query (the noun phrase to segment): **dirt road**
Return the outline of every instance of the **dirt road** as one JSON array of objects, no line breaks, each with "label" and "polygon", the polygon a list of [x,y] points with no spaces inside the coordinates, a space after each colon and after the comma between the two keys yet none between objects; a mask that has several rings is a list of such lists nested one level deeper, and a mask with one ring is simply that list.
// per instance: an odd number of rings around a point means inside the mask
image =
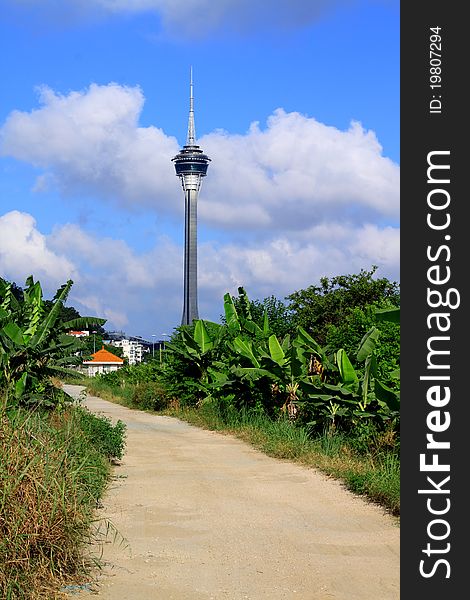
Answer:
[{"label": "dirt road", "polygon": [[[354,496],[339,484],[316,471],[268,457],[232,437],[199,429],[175,419],[127,409],[94,397],[87,397],[86,404],[92,411],[126,422],[128,435],[125,455],[120,466],[115,467],[115,477],[98,512],[99,516],[109,518],[127,541],[128,546],[108,542],[104,546],[105,569],[100,577],[97,597],[110,600],[399,600],[399,527],[381,509]],[[82,387],[65,386],[77,396]]]}]

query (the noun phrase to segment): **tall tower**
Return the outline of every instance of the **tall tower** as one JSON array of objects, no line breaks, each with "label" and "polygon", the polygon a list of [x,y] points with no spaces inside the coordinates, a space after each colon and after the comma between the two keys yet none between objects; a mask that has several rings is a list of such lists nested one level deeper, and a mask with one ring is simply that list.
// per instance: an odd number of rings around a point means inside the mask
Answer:
[{"label": "tall tower", "polygon": [[173,159],[177,176],[181,179],[185,201],[185,235],[184,258],[184,293],[182,325],[191,324],[193,320],[198,319],[197,280],[197,201],[202,177],[206,176],[208,165],[210,161],[209,157],[203,153],[202,149],[196,144],[194,118],[194,105],[192,67],[190,73],[190,102],[187,141],[183,148]]}]

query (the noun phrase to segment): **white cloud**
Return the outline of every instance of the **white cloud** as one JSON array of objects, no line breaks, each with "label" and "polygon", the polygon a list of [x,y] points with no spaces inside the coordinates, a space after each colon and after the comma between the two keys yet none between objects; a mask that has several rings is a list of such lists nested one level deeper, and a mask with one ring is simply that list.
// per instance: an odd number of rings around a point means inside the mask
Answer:
[{"label": "white cloud", "polygon": [[[75,194],[83,192],[96,193],[117,203],[131,206],[135,202],[145,205],[153,205],[156,193],[160,209],[165,207],[164,197],[170,190],[175,193],[175,178],[170,160],[178,150],[177,139],[167,136],[157,127],[139,128],[137,123],[144,101],[143,95],[140,89],[111,84],[104,86],[92,84],[85,92],[73,92],[63,97],[45,86],[39,89],[41,108],[28,112],[12,111],[1,130],[1,148],[4,153],[47,170],[49,174],[48,183],[54,180],[64,194]],[[44,176],[36,183],[36,189],[40,189],[44,184]]]},{"label": "white cloud", "polygon": [[399,279],[399,229],[390,227],[380,228],[372,224],[356,227],[332,224],[315,226],[301,235],[290,238],[283,235],[274,235],[266,243],[236,244],[202,244],[200,254],[200,293],[208,298],[215,293],[220,297],[227,291],[235,293],[238,286],[243,285],[253,297],[262,298],[273,294],[283,298],[294,291],[318,282],[322,276],[357,273],[363,268],[368,269],[375,263],[379,268],[380,274],[394,280]]},{"label": "white cloud", "polygon": [[55,183],[64,195],[73,195],[85,192],[98,195],[120,205],[135,206],[154,206],[161,210],[166,210],[168,197],[177,197],[178,189],[171,158],[179,151],[176,139],[165,134],[155,127],[140,128],[137,124],[144,100],[141,90],[112,84],[101,86],[93,84],[87,90],[62,96],[45,87],[40,88],[40,108],[29,112],[12,111],[1,130],[0,140],[2,152],[46,170],[48,175],[41,175],[34,188],[39,191]]},{"label": "white cloud", "polygon": [[53,251],[46,236],[37,229],[35,219],[29,214],[15,210],[0,216],[0,275],[7,280],[12,280],[21,286],[29,275],[33,275],[36,280],[40,280],[44,290],[54,293],[56,289],[70,278],[75,281],[78,275],[74,265],[63,253]]},{"label": "white cloud", "polygon": [[123,240],[118,240],[107,237],[103,238],[98,238],[87,233],[76,224],[67,224],[54,230],[49,240],[50,245],[57,251],[66,253],[78,264],[89,273],[94,273],[99,276],[100,281],[108,286],[114,281],[118,285],[129,289],[133,287],[137,289],[148,288],[154,288],[165,274],[161,267],[169,265],[172,270],[175,265],[169,260],[181,262],[181,257],[176,255],[172,246],[165,239],[160,242],[161,246],[166,246],[165,253],[159,256],[154,251],[139,255],[134,252]]},{"label": "white cloud", "polygon": [[97,237],[86,232],[75,224],[67,224],[55,229],[48,239],[50,246],[57,252],[65,252],[77,266],[81,274],[80,285],[74,287],[70,296],[70,302],[107,319],[106,329],[121,329],[130,324],[131,328],[129,333],[134,334],[143,331],[158,319],[162,319],[162,313],[175,327],[179,319],[182,276],[182,250],[165,238],[159,239],[156,246],[151,251],[139,254],[127,245],[123,240]]},{"label": "white cloud", "polygon": [[[13,211],[0,218],[0,274],[21,284],[31,272],[42,283],[47,282],[51,294],[70,276],[75,282],[68,302],[83,313],[107,318],[107,329],[125,329],[129,334],[149,336],[153,333],[169,332],[180,323],[182,308],[182,287],[183,279],[182,248],[165,237],[158,239],[150,251],[138,254],[122,240],[93,236],[74,224],[60,226],[47,236],[38,231],[32,215]],[[359,272],[361,268],[369,269],[373,263],[378,265],[380,275],[396,281],[399,269],[399,229],[368,224],[357,228],[338,224],[320,224],[292,238],[277,233],[261,243],[205,242],[199,247],[199,304],[201,317],[217,321],[223,310],[223,295],[227,292],[236,294],[238,285],[243,285],[252,299],[274,295],[282,299],[294,291],[318,282],[320,277]]]},{"label": "white cloud", "polygon": [[384,217],[397,220],[399,210],[399,166],[382,155],[382,149],[374,133],[363,129],[359,123],[353,122],[347,131],[342,131],[295,112],[290,114],[279,108],[268,120],[266,128],[262,130],[256,122],[245,135],[231,135],[220,131],[203,137],[199,143],[213,160],[209,167],[210,176],[204,183],[201,205],[201,214],[207,221],[216,225],[221,223],[220,208],[221,199],[231,212],[230,224],[236,229],[243,219],[245,227],[247,218],[256,206],[258,218],[253,218],[251,226],[257,229],[267,225],[271,228],[296,230],[308,228],[319,221],[329,220],[362,222],[365,218]]},{"label": "white cloud", "polygon": [[[305,230],[320,222],[336,221],[361,223],[385,218],[396,223],[399,209],[399,166],[382,155],[382,149],[374,133],[354,122],[346,132],[321,123],[310,117],[278,109],[268,119],[264,129],[257,123],[252,124],[244,136],[218,131],[202,137],[199,143],[212,159],[207,179],[203,182],[199,212],[201,220],[212,226],[237,230],[256,229],[294,231]],[[176,181],[171,159],[178,151],[177,140],[155,127],[139,127],[138,120],[144,101],[142,90],[111,84],[104,86],[93,84],[86,90],[62,96],[45,87],[40,90],[41,107],[28,113],[15,111],[9,115],[0,132],[1,152],[45,169],[34,189],[39,190],[55,181],[62,193],[73,196],[85,191],[130,209],[150,207],[160,212],[181,212],[180,189]]]}]

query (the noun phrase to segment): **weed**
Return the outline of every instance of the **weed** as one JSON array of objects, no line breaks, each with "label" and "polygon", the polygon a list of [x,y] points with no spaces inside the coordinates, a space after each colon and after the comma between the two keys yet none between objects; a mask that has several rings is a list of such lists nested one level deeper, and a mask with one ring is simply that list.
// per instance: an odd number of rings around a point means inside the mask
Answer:
[{"label": "weed", "polygon": [[84,407],[77,407],[76,412],[80,427],[84,434],[90,442],[100,454],[110,459],[115,458],[122,459],[125,443],[125,424],[120,420],[113,426],[111,419],[102,415],[98,416],[94,414]]},{"label": "weed", "polygon": [[[84,409],[68,406],[60,411],[43,413],[20,410],[3,416],[0,425],[0,597],[14,600],[43,598],[49,600],[60,597],[59,584],[83,571],[87,566],[82,553],[83,544],[91,539],[94,509],[106,486],[110,473],[109,452],[103,450],[108,448],[109,424],[104,424],[99,428],[96,424],[101,418],[88,416]],[[122,444],[116,437],[113,448],[122,449]],[[98,442],[103,431],[107,432],[104,441]],[[123,430],[114,428],[114,434],[121,434]],[[90,443],[91,434],[95,440]]]}]

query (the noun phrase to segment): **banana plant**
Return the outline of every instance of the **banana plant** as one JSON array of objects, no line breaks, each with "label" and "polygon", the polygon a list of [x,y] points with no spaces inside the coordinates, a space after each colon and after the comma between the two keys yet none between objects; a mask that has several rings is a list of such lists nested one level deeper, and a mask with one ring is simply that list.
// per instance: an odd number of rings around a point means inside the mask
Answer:
[{"label": "banana plant", "polygon": [[[211,353],[218,348],[221,341],[222,326],[216,323],[202,320],[195,320],[193,328],[188,326],[183,326],[179,328],[179,334],[174,340],[167,343],[166,348],[169,352],[178,354],[193,362],[200,366],[201,370],[206,368],[204,363],[209,363],[212,358]],[[208,327],[212,330],[210,334]]]},{"label": "banana plant", "polygon": [[16,299],[12,292],[12,284],[0,278],[0,385],[4,394],[3,409],[7,406],[10,400],[16,403],[47,403],[48,397],[54,394],[49,377],[73,373],[68,367],[82,362],[77,354],[83,346],[82,341],[66,334],[70,329],[87,327],[94,324],[104,324],[107,320],[94,317],[84,317],[64,322],[60,318],[61,307],[66,300],[73,283],[70,279],[56,291],[50,311],[45,309],[41,285],[30,276],[26,281],[22,300]]},{"label": "banana plant", "polygon": [[[304,395],[309,392],[311,388],[317,390],[316,384],[321,381],[324,376],[325,368],[329,370],[333,367],[323,350],[317,343],[303,328],[299,328],[296,336],[293,341],[288,334],[281,341],[273,334],[253,342],[247,335],[240,334],[231,341],[230,345],[239,360],[232,363],[230,370],[234,376],[246,381],[254,382],[264,379],[270,380],[273,397],[281,404],[280,409],[286,411],[292,419],[298,412],[297,403],[301,402]],[[270,330],[267,322],[263,335]]]},{"label": "banana plant", "polygon": [[181,375],[190,382],[198,398],[198,403],[210,393],[209,384],[217,370],[216,366],[218,357],[221,352],[222,341],[224,336],[224,327],[216,323],[200,319],[194,321],[192,326],[182,326],[178,329],[178,333],[171,341],[166,344],[166,350],[173,359],[179,361],[179,366],[182,371]]},{"label": "banana plant", "polygon": [[224,296],[224,306],[225,320],[229,333],[233,336],[240,334],[245,334],[256,340],[265,340],[270,334],[268,314],[264,311],[262,328],[252,319],[249,300],[245,290],[242,286],[238,288],[239,296],[239,302],[241,309],[239,315],[232,297],[228,292]]},{"label": "banana plant", "polygon": [[323,384],[316,393],[311,387],[309,393],[309,401],[320,401],[339,406],[335,411],[340,415],[352,414],[357,417],[379,417],[383,419],[389,419],[397,416],[399,409],[399,394],[389,388],[382,382],[378,378],[375,350],[380,331],[374,326],[364,335],[359,346],[356,358],[357,362],[364,362],[363,374],[359,374],[352,364],[344,349],[337,350],[335,354],[335,361],[338,369],[339,381],[335,384]]}]

